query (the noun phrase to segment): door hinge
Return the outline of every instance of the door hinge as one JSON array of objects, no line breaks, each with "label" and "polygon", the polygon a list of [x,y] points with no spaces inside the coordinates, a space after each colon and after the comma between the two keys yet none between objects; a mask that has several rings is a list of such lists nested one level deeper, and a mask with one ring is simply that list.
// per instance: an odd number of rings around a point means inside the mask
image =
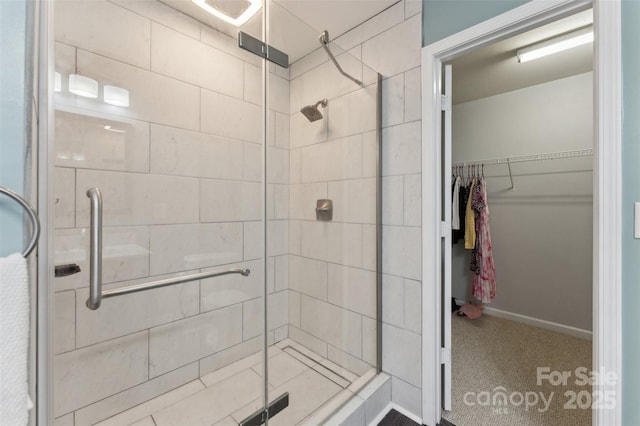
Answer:
[{"label": "door hinge", "polygon": [[447,236],[450,231],[449,226],[449,224],[445,221],[441,221],[440,226],[440,234],[441,238],[443,238]]},{"label": "door hinge", "polygon": [[441,95],[441,110],[444,111],[450,111],[451,109],[451,97],[447,95]]},{"label": "door hinge", "polygon": [[449,364],[451,361],[451,350],[448,348],[441,348],[440,351],[440,360],[441,364]]}]

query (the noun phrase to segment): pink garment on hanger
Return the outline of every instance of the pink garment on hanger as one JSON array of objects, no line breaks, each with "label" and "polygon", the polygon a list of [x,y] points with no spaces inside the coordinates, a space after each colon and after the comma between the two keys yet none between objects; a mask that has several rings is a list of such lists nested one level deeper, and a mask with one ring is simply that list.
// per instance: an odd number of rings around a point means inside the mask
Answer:
[{"label": "pink garment on hanger", "polygon": [[485,180],[481,179],[479,183],[481,187],[480,194],[481,199],[477,200],[477,206],[479,215],[476,225],[477,237],[475,251],[475,256],[472,262],[472,269],[475,273],[473,277],[473,288],[472,295],[483,303],[489,303],[495,298],[496,292],[496,282],[489,223],[489,211],[487,203],[486,186]]}]

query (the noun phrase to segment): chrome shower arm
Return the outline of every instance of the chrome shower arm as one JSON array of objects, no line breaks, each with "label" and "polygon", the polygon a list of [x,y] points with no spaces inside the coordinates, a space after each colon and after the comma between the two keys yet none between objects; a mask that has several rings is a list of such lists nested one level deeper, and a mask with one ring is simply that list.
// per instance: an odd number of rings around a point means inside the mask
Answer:
[{"label": "chrome shower arm", "polygon": [[362,87],[362,82],[359,80],[353,77],[344,71],[330,50],[328,46],[329,40],[329,35],[327,30],[320,34],[319,38],[319,42],[326,52],[331,60],[334,64],[339,72],[345,77],[351,80]]}]

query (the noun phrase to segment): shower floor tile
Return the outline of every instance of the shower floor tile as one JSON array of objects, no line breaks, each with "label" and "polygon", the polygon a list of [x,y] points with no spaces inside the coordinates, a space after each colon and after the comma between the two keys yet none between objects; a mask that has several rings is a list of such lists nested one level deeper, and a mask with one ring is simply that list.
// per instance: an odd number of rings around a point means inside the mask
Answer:
[{"label": "shower floor tile", "polygon": [[[101,422],[100,426],[116,425],[159,426],[234,426],[262,407],[262,353],[256,353],[200,378]],[[270,424],[277,426],[310,425],[318,423],[352,395],[354,385],[362,381],[357,375],[334,364],[289,339],[269,348],[269,394],[271,401],[289,391],[289,406],[271,419]],[[337,403],[325,406],[328,401]]]}]

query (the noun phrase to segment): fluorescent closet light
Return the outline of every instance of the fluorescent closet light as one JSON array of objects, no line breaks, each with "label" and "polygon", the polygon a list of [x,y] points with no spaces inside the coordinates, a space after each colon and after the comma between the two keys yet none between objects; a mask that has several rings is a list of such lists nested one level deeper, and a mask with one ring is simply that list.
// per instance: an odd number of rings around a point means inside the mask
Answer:
[{"label": "fluorescent closet light", "polygon": [[103,90],[104,98],[104,102],[112,105],[124,107],[129,107],[129,91],[125,89],[115,86],[105,85]]},{"label": "fluorescent closet light", "polygon": [[518,62],[522,63],[536,59],[559,52],[593,42],[594,36],[592,27],[586,27],[581,29],[552,38],[539,43],[534,44],[518,50],[517,53]]},{"label": "fluorescent closet light", "polygon": [[236,26],[240,26],[244,24],[260,10],[262,6],[262,0],[243,0],[249,4],[237,17],[229,16],[227,11],[223,10],[222,8],[216,7],[216,3],[220,3],[229,2],[229,0],[191,0],[197,5],[209,13],[226,22]]},{"label": "fluorescent closet light", "polygon": [[70,74],[69,77],[69,91],[77,95],[90,98],[98,98],[98,82],[95,80],[88,77],[76,74]]}]

